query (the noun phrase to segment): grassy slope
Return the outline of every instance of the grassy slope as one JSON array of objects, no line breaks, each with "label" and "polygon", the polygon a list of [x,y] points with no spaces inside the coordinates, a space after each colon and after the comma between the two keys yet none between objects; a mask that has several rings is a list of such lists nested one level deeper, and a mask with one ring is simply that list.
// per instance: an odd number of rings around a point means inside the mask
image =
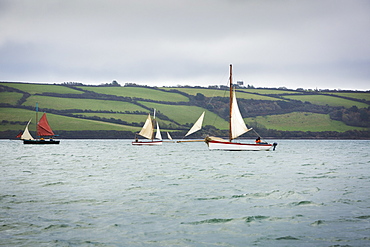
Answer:
[{"label": "grassy slope", "polygon": [[[138,127],[126,126],[122,125],[91,120],[75,118],[63,116],[52,114],[47,114],[48,122],[54,131],[56,132],[59,130],[70,130],[68,131],[77,130],[109,130],[138,131],[141,129]],[[0,112],[3,119],[7,119],[9,121],[27,121],[32,118],[30,130],[35,130],[35,120],[36,116],[34,111],[27,110],[23,109],[9,108],[0,108]],[[25,126],[20,124],[16,125],[8,125],[0,125],[0,131],[11,130],[23,130]],[[41,117],[42,113],[39,113],[39,117]]]},{"label": "grassy slope", "polygon": [[0,103],[5,103],[13,105],[15,105],[19,99],[23,96],[23,94],[15,92],[0,92]]},{"label": "grassy slope", "polygon": [[[125,121],[129,123],[144,123],[147,117],[147,115],[137,114],[130,114],[112,113],[77,113],[73,115],[82,115],[90,117],[97,116],[97,117],[111,119],[109,118],[118,119]],[[170,124],[173,126],[177,126],[177,125],[171,122],[166,120],[161,120],[159,117],[158,120],[160,124],[163,123]]]},{"label": "grassy slope", "polygon": [[319,114],[307,112],[295,112],[293,113],[277,115],[263,116],[259,116],[255,118],[245,118],[246,123],[251,123],[255,126],[256,121],[258,125],[262,125],[269,129],[273,129],[285,131],[310,131],[314,132],[327,131],[333,131],[344,132],[344,131],[357,129],[358,130],[363,130],[364,128],[348,126],[343,123],[343,122],[331,120],[328,115],[324,114]]},{"label": "grassy slope", "polygon": [[[330,120],[327,115],[308,113],[299,113],[295,113],[273,116],[258,117],[254,119],[246,119],[248,123],[256,121],[268,128],[281,130],[322,131],[341,131],[359,129],[355,127],[347,126],[341,122]],[[130,111],[142,111],[147,112],[147,110],[132,103],[106,100],[78,99],[61,98],[31,95],[23,105],[34,106],[38,101],[40,108],[60,109],[82,109],[115,111],[119,112]],[[154,100],[175,102],[188,101],[186,97],[178,93],[166,92],[148,88],[134,87],[92,87],[84,86],[83,89],[100,93],[150,99]],[[129,130],[138,131],[140,128],[89,120],[61,116],[50,114],[49,120],[55,130],[80,130],[84,129],[95,130]],[[139,102],[148,107],[155,108],[173,120],[181,124],[193,124],[204,110],[197,106],[171,105],[143,102]],[[285,98],[308,101],[314,104],[350,107],[354,105],[360,108],[369,106],[367,104],[327,95],[284,95]],[[49,92],[64,94],[72,93],[77,94],[82,92],[70,88],[58,85],[25,84],[19,83],[0,83],[0,85],[16,88],[31,94]],[[34,112],[20,109],[0,108],[0,120],[17,121],[27,121],[35,116]],[[237,98],[278,100],[276,98],[260,95],[254,95],[249,93],[268,94],[277,94],[302,93],[298,92],[264,89],[240,89]],[[129,122],[136,122],[140,123],[145,121],[145,115],[125,114],[117,114],[113,113],[83,113],[87,116],[96,116],[119,119]],[[200,88],[163,88],[167,90],[176,89],[194,95],[201,93],[208,97],[213,97],[217,96],[228,97],[228,91]],[[227,129],[228,125],[226,121],[218,117],[213,113],[206,111],[204,125],[213,125],[220,129]],[[0,92],[0,103],[6,103],[14,105],[22,95],[14,92]],[[336,93],[331,94],[359,99],[369,100],[370,93]],[[8,129],[23,129],[25,126],[9,125],[0,125],[0,131]],[[241,91],[249,92],[243,94]],[[162,122],[169,124],[166,120]]]},{"label": "grassy slope", "polygon": [[148,88],[138,87],[93,87],[81,86],[77,87],[85,90],[96,92],[97,93],[113,95],[126,97],[137,98],[147,99],[157,101],[180,102],[188,102],[189,100],[188,98],[182,95],[177,93],[165,92],[158,90]]},{"label": "grassy slope", "polygon": [[251,93],[265,94],[269,95],[278,94],[296,94],[301,92],[293,91],[276,90],[272,89],[239,89],[239,90]]},{"label": "grassy slope", "polygon": [[341,98],[328,96],[326,95],[291,95],[287,96],[284,96],[284,98],[299,100],[305,102],[305,101],[309,102],[313,104],[322,105],[339,106],[343,106],[347,108],[354,106],[354,105],[360,108],[368,107],[368,105],[364,103],[359,102]]},{"label": "grassy slope", "polygon": [[344,97],[346,97],[362,100],[370,101],[370,93],[349,93],[345,92],[347,93],[330,93],[328,94],[336,95]]},{"label": "grassy slope", "polygon": [[220,129],[228,129],[228,123],[224,120],[220,118],[215,114],[209,111],[202,108],[196,106],[174,105],[170,105],[160,104],[148,102],[139,102],[148,107],[157,109],[159,111],[163,114],[177,122],[181,124],[187,124],[185,123],[193,124],[199,118],[203,111],[206,111],[204,119],[203,125],[212,125]]},{"label": "grassy slope", "polygon": [[[195,95],[198,93],[200,93],[207,97],[228,97],[229,92],[226,90],[209,89],[201,88],[164,88],[162,89],[169,90],[176,90],[187,93],[187,94],[196,96]],[[237,97],[243,99],[265,100],[281,100],[279,99],[267,96],[252,94],[248,93],[244,90],[239,90],[238,88],[237,93]]]},{"label": "grassy slope", "polygon": [[22,91],[27,92],[31,94],[42,93],[46,92],[64,94],[79,94],[83,93],[83,92],[60,85],[44,85],[40,84],[20,83],[0,83],[0,85],[2,85],[18,89]]},{"label": "grassy slope", "polygon": [[132,112],[133,111],[146,111],[146,109],[134,104],[127,102],[114,101],[104,100],[84,99],[66,98],[62,98],[43,96],[34,95],[29,97],[23,105],[30,106],[35,106],[36,102],[38,102],[40,108],[44,108],[60,110],[67,109],[95,110],[97,111],[101,110],[110,111],[123,112],[128,111]]}]

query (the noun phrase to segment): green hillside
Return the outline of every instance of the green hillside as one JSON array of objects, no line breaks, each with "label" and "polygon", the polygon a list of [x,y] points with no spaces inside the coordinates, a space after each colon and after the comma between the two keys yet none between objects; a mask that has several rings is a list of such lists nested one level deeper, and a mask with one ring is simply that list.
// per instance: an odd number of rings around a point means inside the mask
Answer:
[{"label": "green hillside", "polygon": [[137,105],[128,102],[114,101],[94,99],[63,98],[45,96],[31,95],[23,105],[28,106],[34,107],[38,101],[38,103],[40,108],[45,108],[59,110],[77,109],[82,110],[104,111],[123,112],[128,111],[132,112],[137,111],[145,111],[145,109]]},{"label": "green hillside", "polygon": [[[130,131],[138,131],[141,129],[139,127],[127,126],[107,122],[76,118],[59,115],[48,113],[47,115],[49,124],[55,132],[62,130],[69,131],[92,130],[107,130]],[[27,110],[14,108],[1,108],[1,118],[6,120],[16,122],[14,121],[25,122],[22,124],[2,124],[1,126],[2,130],[23,130],[27,121],[31,119],[30,129],[31,131],[35,130],[35,121],[36,115],[34,111]],[[39,112],[39,116],[40,118],[43,112]]]},{"label": "green hillside", "polygon": [[228,129],[228,123],[224,119],[220,119],[217,115],[211,112],[200,107],[195,106],[179,105],[168,105],[156,103],[148,102],[139,102],[142,104],[150,108],[153,108],[164,114],[172,119],[178,123],[189,126],[195,122],[199,118],[203,111],[205,110],[204,125],[212,125],[219,129]]},{"label": "green hillside", "polygon": [[[194,87],[168,87],[156,88],[131,85],[122,87],[109,85],[99,86],[37,84],[0,82],[0,138],[11,138],[17,133],[22,130],[29,119],[33,119],[30,128],[32,132],[35,128],[35,106],[38,102],[40,114],[46,110],[49,122],[55,132],[61,132],[64,138],[105,138],[132,138],[135,132],[139,132],[149,113],[153,114],[156,108],[156,117],[163,131],[170,131],[175,138],[181,138],[204,111],[206,112],[202,130],[192,135],[193,138],[201,138],[208,134],[222,136],[227,136],[229,107],[228,100],[229,91],[224,88],[212,87],[208,88]],[[239,107],[246,123],[262,135],[284,137],[305,137],[311,136],[313,131],[317,137],[323,136],[336,138],[353,136],[370,138],[370,92],[344,91],[301,91],[281,89],[248,88],[238,87],[237,94]]]},{"label": "green hillside", "polygon": [[252,89],[248,88],[250,89],[239,89],[242,91],[250,93],[265,95],[276,95],[293,94],[297,94],[297,93],[301,94],[303,92],[291,91],[284,90],[270,89]]},{"label": "green hillside", "polygon": [[6,86],[14,88],[30,94],[52,93],[65,94],[80,94],[84,92],[80,91],[65,86],[59,85],[52,85],[40,84],[20,83],[0,83],[0,86]]},{"label": "green hillside", "polygon": [[21,99],[23,95],[22,93],[14,92],[0,92],[0,103],[8,104],[12,105],[16,105],[18,101],[19,100]]},{"label": "green hillside", "polygon": [[92,91],[96,93],[112,95],[135,98],[147,99],[155,101],[179,102],[188,102],[189,100],[188,98],[180,94],[176,93],[168,93],[154,89],[150,88],[140,87],[97,87],[79,86],[78,88],[89,91]]},{"label": "green hillside", "polygon": [[330,95],[334,95],[342,97],[350,98],[355,99],[367,101],[370,101],[370,93],[365,93],[355,92],[351,93],[349,92],[339,93],[333,92],[335,93],[329,93]]},{"label": "green hillside", "polygon": [[[201,88],[176,88],[177,91],[183,92],[190,95],[194,95],[194,96],[199,93],[200,93],[207,97],[228,97],[229,93],[228,91],[222,90],[211,89]],[[265,100],[273,100],[271,101],[278,100],[282,100],[280,99],[279,99],[267,96],[261,95],[252,94],[245,90],[239,90],[237,91],[241,93],[238,96],[238,98],[243,99]],[[173,90],[175,89],[171,88],[163,88],[163,89],[168,91]]]},{"label": "green hillside", "polygon": [[274,129],[284,131],[310,131],[314,132],[331,131],[335,131],[342,132],[352,130],[366,130],[366,128],[356,127],[349,126],[340,121],[335,121],[331,120],[327,114],[321,114],[306,112],[296,112],[292,113],[278,115],[260,116],[253,118],[246,118],[245,121],[246,123],[250,123],[255,126],[262,126],[269,129]]},{"label": "green hillside", "polygon": [[302,101],[305,102],[309,102],[313,104],[323,105],[336,106],[342,106],[348,108],[352,106],[356,106],[360,108],[368,107],[368,104],[347,99],[334,97],[327,95],[287,95],[289,96],[284,96],[284,98]]},{"label": "green hillside", "polygon": [[[147,115],[140,114],[131,114],[111,113],[75,113],[72,115],[77,116],[84,116],[92,118],[99,118],[103,120],[113,120],[111,119],[117,120],[121,120],[122,122],[126,122],[130,124],[136,124],[143,125],[147,117]],[[162,119],[157,117],[158,118],[156,118],[159,123],[161,127],[164,126],[179,129],[181,128],[181,125],[179,125],[171,121],[165,120]]]}]

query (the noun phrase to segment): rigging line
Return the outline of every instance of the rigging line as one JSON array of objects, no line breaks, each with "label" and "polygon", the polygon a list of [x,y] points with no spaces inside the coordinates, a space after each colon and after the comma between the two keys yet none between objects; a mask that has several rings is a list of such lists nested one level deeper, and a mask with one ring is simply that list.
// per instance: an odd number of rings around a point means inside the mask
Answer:
[{"label": "rigging line", "polygon": [[262,141],[266,141],[259,135],[259,132],[258,134],[254,128],[252,129],[257,136],[261,138]]}]

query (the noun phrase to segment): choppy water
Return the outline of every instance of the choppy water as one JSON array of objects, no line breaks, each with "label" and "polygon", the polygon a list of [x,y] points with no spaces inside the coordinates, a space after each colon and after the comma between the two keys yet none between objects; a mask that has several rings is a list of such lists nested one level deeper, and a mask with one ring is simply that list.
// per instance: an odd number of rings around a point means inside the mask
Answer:
[{"label": "choppy water", "polygon": [[239,152],[209,151],[204,143],[166,143],[158,147],[145,147],[131,146],[129,140],[62,140],[60,145],[41,146],[25,145],[18,141],[2,140],[0,144],[1,155],[0,206],[0,246],[7,246],[370,246],[370,141],[328,141],[280,140],[276,152]]}]

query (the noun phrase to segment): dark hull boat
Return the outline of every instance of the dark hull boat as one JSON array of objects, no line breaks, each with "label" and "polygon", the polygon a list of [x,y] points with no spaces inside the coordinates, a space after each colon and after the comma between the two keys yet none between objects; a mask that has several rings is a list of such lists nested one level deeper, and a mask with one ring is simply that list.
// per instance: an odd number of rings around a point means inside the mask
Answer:
[{"label": "dark hull boat", "polygon": [[[43,144],[41,145],[50,144],[58,144],[61,142],[53,139],[55,135],[50,126],[46,117],[46,113],[44,113],[37,124],[37,130],[36,128],[37,135],[41,138],[39,139],[34,139],[30,133],[29,132],[28,127],[31,121],[31,120],[27,123],[26,127],[23,133],[20,137],[23,141],[23,144]],[[36,104],[36,120],[38,117],[37,118],[38,109],[38,104]]]},{"label": "dark hull boat", "polygon": [[51,140],[23,140],[23,143],[26,144],[39,144],[43,145],[50,144],[59,144],[60,142],[61,141]]}]

